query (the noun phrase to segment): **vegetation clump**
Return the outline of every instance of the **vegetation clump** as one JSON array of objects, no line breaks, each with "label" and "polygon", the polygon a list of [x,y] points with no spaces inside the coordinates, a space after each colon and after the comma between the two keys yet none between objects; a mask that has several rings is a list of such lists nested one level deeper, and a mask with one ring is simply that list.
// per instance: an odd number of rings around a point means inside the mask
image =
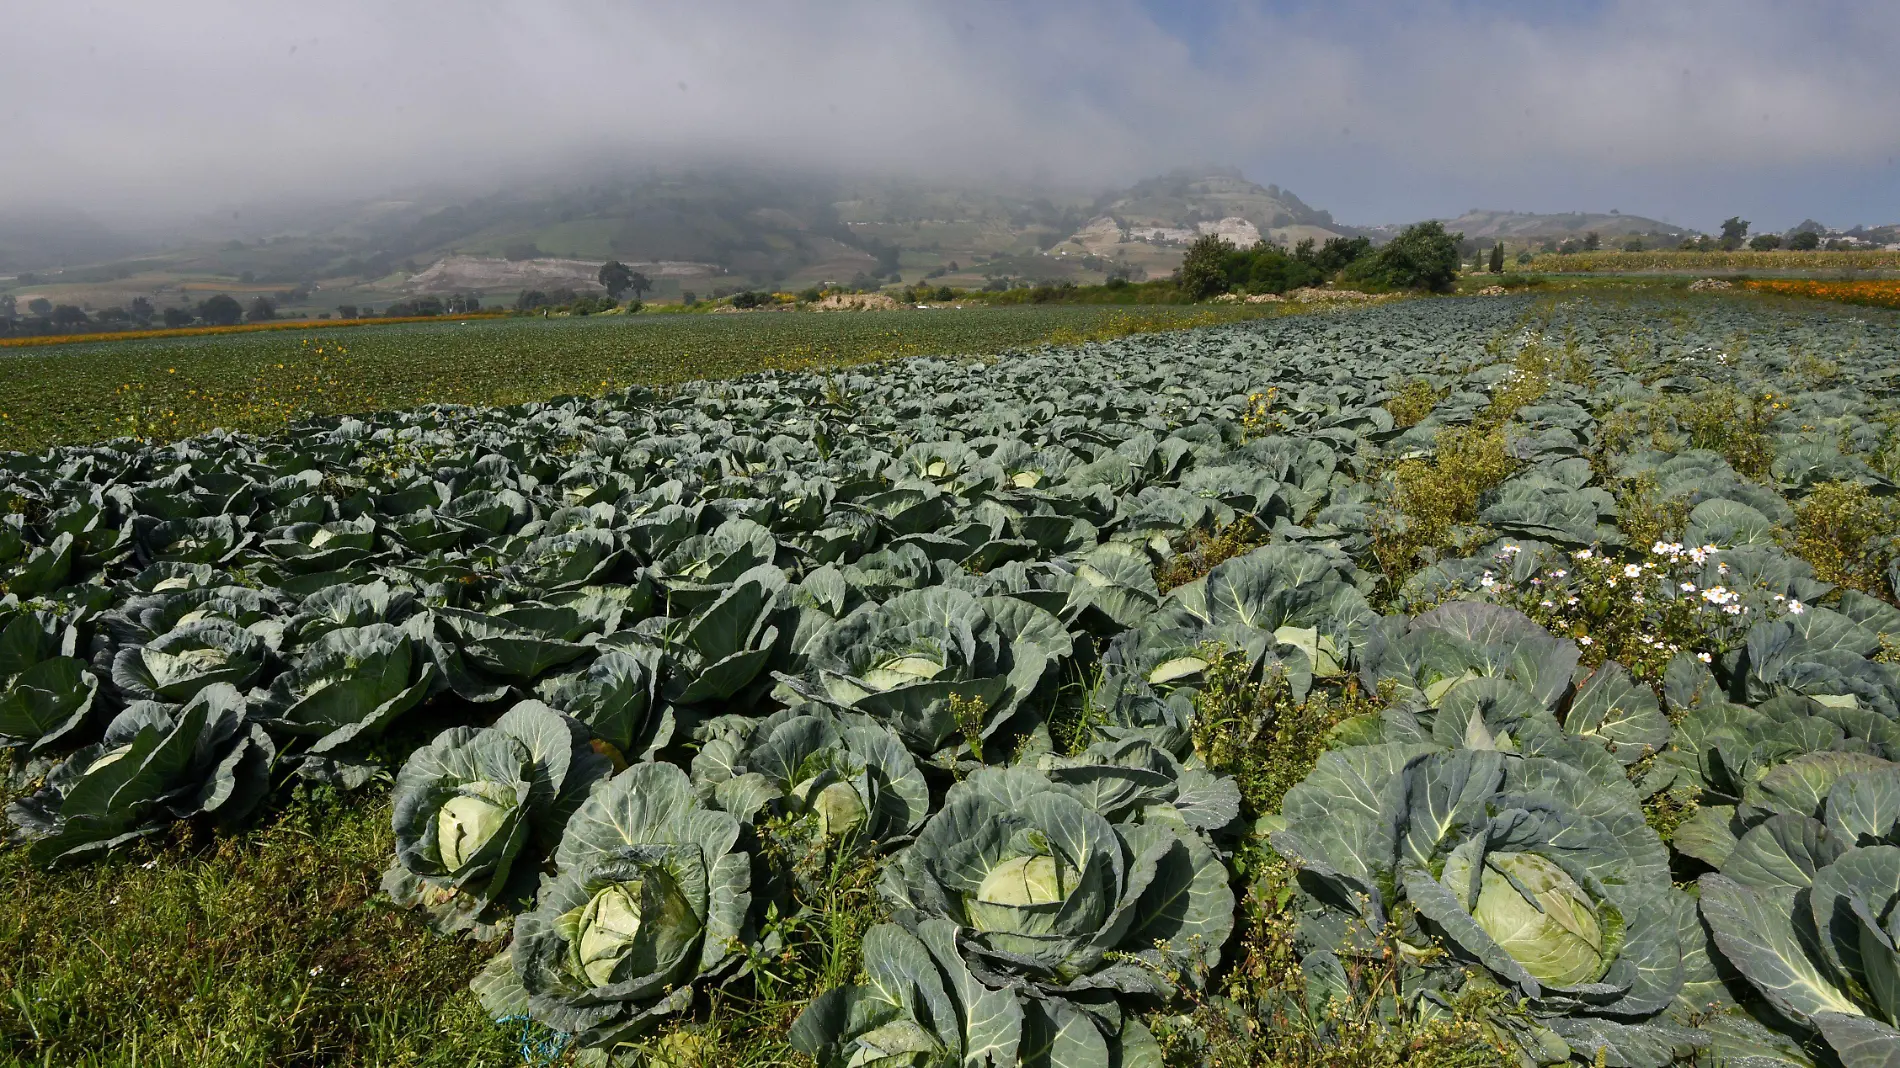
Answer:
[{"label": "vegetation clump", "polygon": [[1891,497],[1875,497],[1863,483],[1836,481],[1816,485],[1796,509],[1794,551],[1814,567],[1816,575],[1824,581],[1866,593],[1881,593],[1887,586],[1887,567],[1900,553],[1900,509]]},{"label": "vegetation clump", "polygon": [[1251,551],[1266,543],[1266,533],[1250,521],[1237,521],[1215,530],[1199,526],[1174,541],[1173,554],[1156,566],[1154,576],[1159,590],[1163,593],[1202,578],[1217,565]]},{"label": "vegetation clump", "polygon": [[[1423,555],[1455,547],[1461,540],[1461,527],[1474,523],[1482,494],[1506,480],[1521,463],[1510,455],[1508,435],[1503,428],[1485,429],[1475,426],[1446,428],[1436,434],[1433,458],[1401,461],[1391,472],[1389,502],[1373,515],[1372,550],[1393,588],[1423,561]],[[1481,536],[1475,531],[1465,531],[1462,540],[1469,541]]]},{"label": "vegetation clump", "polygon": [[1409,428],[1423,421],[1448,393],[1448,389],[1435,388],[1427,379],[1411,379],[1383,405],[1392,416],[1396,427]]}]

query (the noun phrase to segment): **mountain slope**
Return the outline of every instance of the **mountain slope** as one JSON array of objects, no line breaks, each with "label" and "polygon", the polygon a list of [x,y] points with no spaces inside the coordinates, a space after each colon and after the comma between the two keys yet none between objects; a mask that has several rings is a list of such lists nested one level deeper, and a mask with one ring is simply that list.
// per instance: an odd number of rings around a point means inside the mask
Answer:
[{"label": "mountain slope", "polygon": [[1696,236],[1696,230],[1641,216],[1609,212],[1535,213],[1474,209],[1454,219],[1441,220],[1448,231],[1461,232],[1469,239],[1483,240],[1528,241],[1534,239],[1562,240],[1595,232],[1604,240],[1629,235],[1651,235]]}]

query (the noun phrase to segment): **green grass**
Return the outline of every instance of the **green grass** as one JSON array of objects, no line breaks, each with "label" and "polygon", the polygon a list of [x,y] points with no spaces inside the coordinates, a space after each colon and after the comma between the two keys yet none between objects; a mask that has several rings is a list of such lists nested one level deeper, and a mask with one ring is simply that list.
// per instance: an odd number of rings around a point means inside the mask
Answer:
[{"label": "green grass", "polygon": [[[282,810],[257,827],[216,837],[181,823],[169,836],[105,861],[47,871],[31,867],[22,849],[0,850],[0,882],[8,895],[0,916],[0,1065],[111,1066],[504,1066],[571,1063],[560,1038],[536,1026],[489,1020],[466,984],[506,942],[479,943],[431,932],[418,914],[396,908],[377,888],[393,853],[387,794],[373,789],[354,795],[298,788]],[[644,1053],[676,1068],[810,1064],[786,1044],[791,1023],[815,993],[855,978],[862,932],[885,917],[874,895],[878,864],[844,856],[778,856],[766,842],[766,862],[778,884],[790,886],[793,869],[803,876],[785,909],[769,921],[781,949],[753,955],[743,976],[638,1043]]]},{"label": "green grass", "polygon": [[298,794],[279,816],[239,837],[181,836],[99,863],[47,872],[28,866],[25,850],[0,850],[0,877],[8,904],[0,913],[0,1063],[59,1065],[503,1065],[519,1063],[518,1033],[487,1020],[465,984],[498,947],[438,936],[379,896],[376,885],[394,850],[385,796],[338,798],[326,791]]},{"label": "green grass", "polygon": [[922,354],[988,355],[1047,342],[1070,342],[1280,314],[1260,306],[1136,308],[1042,306],[875,313],[706,315],[504,320],[362,327],[341,330],[95,343],[0,355],[0,449],[31,450],[132,436],[169,441],[217,428],[270,433],[301,417],[413,407],[429,403],[514,404],[557,396],[777,369],[812,370]]}]

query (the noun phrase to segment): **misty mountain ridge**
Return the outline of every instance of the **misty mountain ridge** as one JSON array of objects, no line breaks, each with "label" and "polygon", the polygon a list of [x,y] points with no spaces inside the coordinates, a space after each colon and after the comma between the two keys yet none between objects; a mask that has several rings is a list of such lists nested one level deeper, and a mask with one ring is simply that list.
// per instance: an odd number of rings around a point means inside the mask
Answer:
[{"label": "misty mountain ridge", "polygon": [[973,285],[995,277],[1088,281],[1118,270],[1135,275],[1173,269],[1188,238],[1212,230],[1241,243],[1329,236],[1349,231],[1284,189],[1257,185],[1230,168],[1180,171],[1099,193],[1001,181],[982,187],[904,179],[798,175],[727,167],[660,170],[584,182],[525,184],[455,200],[439,194],[309,207],[248,209],[204,217],[190,239],[117,270],[99,262],[148,250],[136,242],[114,247],[98,224],[76,225],[67,246],[22,241],[0,270],[39,270],[90,262],[86,276],[147,272],[192,277],[230,277],[252,283],[415,293],[417,285],[492,282],[470,288],[494,290],[536,274],[504,263],[565,260],[540,273],[572,278],[582,263],[612,260],[657,266],[648,275],[680,280],[655,287],[661,296],[699,276],[727,276],[730,285],[801,285],[933,276]]},{"label": "misty mountain ridge", "polygon": [[1582,237],[1594,231],[1604,240],[1639,235],[1666,235],[1679,238],[1699,236],[1700,231],[1651,218],[1617,212],[1584,212],[1542,213],[1473,209],[1455,218],[1440,220],[1448,231],[1461,232],[1468,238],[1488,243],[1495,240],[1526,242],[1534,240],[1562,240]]},{"label": "misty mountain ridge", "polygon": [[[930,280],[973,288],[1000,279],[1093,282],[1115,273],[1148,278],[1173,270],[1190,241],[1211,232],[1238,245],[1364,235],[1383,242],[1401,226],[1348,226],[1279,185],[1259,185],[1230,167],[1193,166],[1107,190],[1082,190],[1006,180],[975,184],[705,166],[662,168],[581,179],[519,183],[476,196],[443,188],[351,202],[247,208],[205,216],[187,228],[127,236],[74,211],[0,214],[0,272],[66,270],[53,278],[77,290],[72,298],[112,303],[143,295],[162,301],[226,281],[270,292],[323,292],[316,300],[373,302],[430,292],[506,293],[551,285],[584,287],[592,267],[613,258],[633,265],[655,282],[651,296],[668,300],[688,291]],[[1474,209],[1443,224],[1479,242],[1557,243],[1595,231],[1607,244],[1630,235],[1694,235],[1697,231],[1645,216],[1608,212],[1538,213]]]}]

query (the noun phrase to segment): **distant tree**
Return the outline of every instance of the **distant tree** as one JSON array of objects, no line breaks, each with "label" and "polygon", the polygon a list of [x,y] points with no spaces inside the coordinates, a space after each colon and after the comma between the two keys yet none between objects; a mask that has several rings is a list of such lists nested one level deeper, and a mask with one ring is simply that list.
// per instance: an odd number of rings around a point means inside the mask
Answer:
[{"label": "distant tree", "polygon": [[194,315],[190,309],[181,307],[167,307],[162,314],[162,321],[167,328],[178,328],[188,326],[194,321]]},{"label": "distant tree", "polygon": [[1746,236],[1751,222],[1741,219],[1738,215],[1723,221],[1721,228],[1720,244],[1723,249],[1732,251],[1741,247]]},{"label": "distant tree", "polygon": [[1177,285],[1191,299],[1203,299],[1228,291],[1230,284],[1227,273],[1227,259],[1236,250],[1232,244],[1216,234],[1206,234],[1196,239],[1190,246],[1177,273]]},{"label": "distant tree", "polygon": [[1372,252],[1371,240],[1364,237],[1336,237],[1327,240],[1312,257],[1312,264],[1323,276],[1330,277]]},{"label": "distant tree", "polygon": [[618,300],[633,287],[634,272],[624,264],[615,259],[604,264],[597,273],[597,280],[610,296]]},{"label": "distant tree", "polygon": [[558,287],[548,294],[548,300],[550,304],[560,306],[572,305],[579,298],[575,290],[569,287]]},{"label": "distant tree", "polygon": [[517,298],[514,305],[516,311],[532,311],[548,305],[550,302],[547,294],[539,290],[530,289],[522,292]]},{"label": "distant tree", "polygon": [[30,298],[27,305],[29,313],[38,316],[49,316],[53,310],[53,304],[49,299],[42,297]]},{"label": "distant tree", "polygon": [[84,310],[75,305],[56,305],[51,314],[51,321],[54,326],[60,328],[70,328],[79,326],[89,322],[89,318]]},{"label": "distant tree", "polygon": [[155,309],[149,299],[141,296],[133,299],[130,303],[129,312],[133,320],[141,324],[148,324],[156,314]]},{"label": "distant tree", "polygon": [[[633,299],[637,301],[653,288],[651,280],[641,272],[636,271],[631,273],[628,283],[628,290],[632,293]],[[779,281],[784,280],[782,272],[779,276]]]},{"label": "distant tree", "polygon": [[0,320],[11,320],[17,313],[17,299],[10,294],[0,295]]},{"label": "distant tree", "polygon": [[698,296],[696,292],[688,290],[683,290],[681,296],[683,305],[688,307],[695,306],[698,302]]},{"label": "distant tree", "polygon": [[1798,251],[1808,251],[1818,249],[1821,243],[1821,235],[1812,231],[1802,231],[1793,235],[1788,241],[1786,247],[1791,250]]},{"label": "distant tree", "polygon": [[105,309],[97,313],[96,318],[101,323],[115,326],[119,326],[130,322],[132,317],[126,309],[114,306]]},{"label": "distant tree", "polygon": [[1519,251],[1515,258],[1516,264],[1522,266],[1531,264],[1534,258],[1532,253],[1529,250]]},{"label": "distant tree", "polygon": [[197,316],[209,325],[234,325],[242,321],[244,313],[243,306],[234,298],[225,294],[219,294],[199,303]]},{"label": "distant tree", "polygon": [[447,298],[445,302],[446,311],[450,314],[466,314],[481,311],[481,300],[473,294],[456,294]]},{"label": "distant tree", "polygon": [[1489,273],[1500,274],[1504,272],[1505,258],[1503,242],[1496,242],[1492,246],[1488,263]]},{"label": "distant tree", "polygon": [[1458,243],[1462,235],[1448,234],[1440,222],[1428,221],[1407,227],[1399,236],[1369,256],[1360,259],[1346,269],[1346,278],[1356,284],[1386,290],[1413,289],[1440,292],[1450,291],[1455,281],[1460,263]]},{"label": "distant tree", "polygon": [[507,259],[513,261],[529,260],[539,258],[543,255],[534,242],[529,241],[525,242],[512,242],[504,247],[503,256]]},{"label": "distant tree", "polygon": [[1782,244],[1782,239],[1780,235],[1771,233],[1766,233],[1757,235],[1749,241],[1749,248],[1755,251],[1772,251],[1780,248]]},{"label": "distant tree", "polygon": [[1624,252],[1640,252],[1645,251],[1646,246],[1643,238],[1630,238],[1623,243],[1622,248]]},{"label": "distant tree", "polygon": [[254,322],[273,320],[277,317],[277,307],[275,302],[268,297],[260,296],[252,301],[246,314],[248,320]]},{"label": "distant tree", "polygon": [[934,295],[934,299],[941,302],[947,302],[955,299],[955,293],[949,285],[942,285],[937,288]]},{"label": "distant tree", "polygon": [[1601,241],[1599,233],[1595,231],[1590,231],[1586,233],[1583,246],[1585,251],[1599,251],[1601,246]]},{"label": "distant tree", "polygon": [[358,317],[358,306],[351,304],[341,304],[337,309],[339,317],[343,319],[354,319]]},{"label": "distant tree", "polygon": [[441,298],[432,296],[424,296],[416,299],[412,304],[412,314],[419,316],[435,316],[444,314],[444,303]]}]

